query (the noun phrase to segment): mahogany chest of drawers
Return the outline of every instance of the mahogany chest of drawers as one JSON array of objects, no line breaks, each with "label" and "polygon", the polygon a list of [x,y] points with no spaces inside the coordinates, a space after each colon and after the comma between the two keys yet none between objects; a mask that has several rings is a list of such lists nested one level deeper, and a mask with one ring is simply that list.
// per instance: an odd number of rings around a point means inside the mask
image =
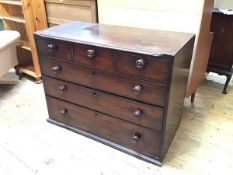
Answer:
[{"label": "mahogany chest of drawers", "polygon": [[178,128],[180,121],[191,60],[194,41],[194,35],[192,34],[151,30],[87,23],[77,21],[66,24],[35,33],[35,37],[42,73],[49,115],[48,121],[59,126],[64,127],[132,155],[155,164],[160,165]]}]

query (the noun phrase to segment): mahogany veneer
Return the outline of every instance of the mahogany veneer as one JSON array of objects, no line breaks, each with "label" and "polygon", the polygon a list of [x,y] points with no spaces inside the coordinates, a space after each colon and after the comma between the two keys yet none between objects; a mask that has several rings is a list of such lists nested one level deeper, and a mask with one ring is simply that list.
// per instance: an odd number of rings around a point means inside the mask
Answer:
[{"label": "mahogany veneer", "polygon": [[194,34],[161,31],[140,29],[88,23],[80,22],[77,21],[35,33],[37,48],[41,66],[49,115],[48,121],[54,124],[64,127],[113,147],[147,161],[160,165],[178,128],[180,122],[185,94],[194,41]]}]

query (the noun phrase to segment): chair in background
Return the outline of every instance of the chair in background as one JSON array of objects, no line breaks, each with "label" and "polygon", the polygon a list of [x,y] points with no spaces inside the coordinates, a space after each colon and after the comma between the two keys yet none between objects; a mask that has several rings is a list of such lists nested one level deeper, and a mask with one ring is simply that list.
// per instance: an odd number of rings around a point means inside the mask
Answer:
[{"label": "chair in background", "polygon": [[16,31],[0,31],[0,77],[1,77],[5,74],[11,69],[15,67],[18,63],[17,55],[16,52],[16,43],[19,38],[20,38],[20,34]]}]

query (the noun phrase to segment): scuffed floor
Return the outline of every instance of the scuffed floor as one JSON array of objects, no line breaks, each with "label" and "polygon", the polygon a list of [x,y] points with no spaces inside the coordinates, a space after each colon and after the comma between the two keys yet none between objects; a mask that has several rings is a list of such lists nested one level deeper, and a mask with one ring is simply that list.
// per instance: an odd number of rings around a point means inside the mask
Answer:
[{"label": "scuffed floor", "polygon": [[28,80],[23,79],[15,85],[0,85],[0,175],[32,175],[36,174],[47,175],[105,175],[119,174],[126,175],[156,175],[163,174],[167,175],[186,174],[190,175],[193,174],[201,175],[214,174],[218,175],[221,174],[228,175],[233,174],[233,84],[231,80],[227,95],[221,94],[225,78],[210,74],[203,86],[198,89],[194,105],[190,103],[190,99],[186,99],[184,109],[182,122],[161,168],[128,155],[97,142],[46,122],[48,117],[42,84],[38,85]]}]

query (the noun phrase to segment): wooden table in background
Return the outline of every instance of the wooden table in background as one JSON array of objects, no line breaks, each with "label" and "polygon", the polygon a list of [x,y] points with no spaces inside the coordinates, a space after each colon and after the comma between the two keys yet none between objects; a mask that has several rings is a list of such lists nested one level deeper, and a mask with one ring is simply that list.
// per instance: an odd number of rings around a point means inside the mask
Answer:
[{"label": "wooden table in background", "polygon": [[208,65],[207,72],[213,72],[217,73],[221,75],[225,75],[227,78],[223,91],[224,94],[228,94],[226,90],[229,83],[231,79],[233,70],[232,68],[233,64],[233,46],[232,48],[233,40],[233,15],[228,15],[224,14],[218,10],[213,10],[213,15],[211,27],[212,32],[214,32],[214,36]]}]

